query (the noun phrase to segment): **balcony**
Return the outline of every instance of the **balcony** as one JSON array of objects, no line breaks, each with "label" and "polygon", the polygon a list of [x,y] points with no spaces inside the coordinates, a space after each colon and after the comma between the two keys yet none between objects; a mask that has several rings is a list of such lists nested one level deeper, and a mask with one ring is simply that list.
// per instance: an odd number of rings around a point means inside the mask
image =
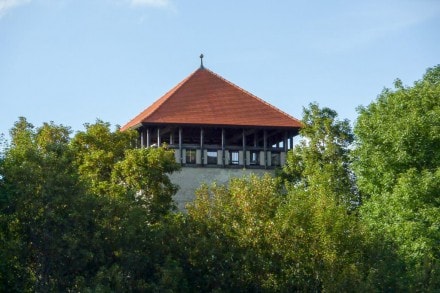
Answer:
[{"label": "balcony", "polygon": [[170,149],[174,149],[176,161],[185,167],[230,168],[268,169],[279,167],[285,163],[287,151],[292,148],[293,142],[293,138],[298,132],[291,129],[247,127],[249,128],[228,127],[163,125],[145,125],[138,129],[139,135],[139,143],[140,147],[150,147],[160,145],[166,143]]}]

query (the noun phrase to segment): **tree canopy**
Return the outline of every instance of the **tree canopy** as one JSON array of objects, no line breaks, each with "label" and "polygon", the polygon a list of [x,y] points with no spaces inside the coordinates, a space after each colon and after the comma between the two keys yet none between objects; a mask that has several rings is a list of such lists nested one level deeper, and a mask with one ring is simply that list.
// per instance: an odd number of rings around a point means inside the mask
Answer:
[{"label": "tree canopy", "polygon": [[413,86],[403,86],[401,80],[396,80],[394,90],[386,89],[381,93],[377,100],[368,106],[359,109],[360,114],[355,127],[356,141],[354,169],[358,179],[358,186],[363,195],[367,199],[361,209],[362,216],[373,232],[395,245],[399,256],[405,264],[405,282],[411,290],[424,290],[431,291],[440,288],[440,252],[439,248],[440,234],[439,222],[440,216],[439,180],[440,166],[440,66],[429,68],[421,80],[415,82]]}]

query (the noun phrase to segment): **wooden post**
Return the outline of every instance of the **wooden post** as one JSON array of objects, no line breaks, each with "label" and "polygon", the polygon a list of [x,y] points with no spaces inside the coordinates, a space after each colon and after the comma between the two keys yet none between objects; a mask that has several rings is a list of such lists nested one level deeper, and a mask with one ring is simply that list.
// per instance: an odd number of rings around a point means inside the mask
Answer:
[{"label": "wooden post", "polygon": [[287,146],[288,142],[288,135],[286,130],[284,133],[284,137],[283,144],[284,152],[287,152],[288,150],[288,144]]},{"label": "wooden post", "polygon": [[145,147],[144,136],[144,132],[142,128],[141,129],[139,133],[140,135],[140,142],[141,148],[144,148]]},{"label": "wooden post", "polygon": [[267,130],[264,130],[264,134],[263,138],[264,142],[263,146],[264,154],[264,167],[267,168]]},{"label": "wooden post", "polygon": [[157,147],[160,147],[161,146],[160,135],[160,129],[158,126],[157,131]]},{"label": "wooden post", "polygon": [[222,129],[221,137],[222,151],[222,165],[224,168],[225,164],[225,131],[223,127]]},{"label": "wooden post", "polygon": [[202,127],[200,130],[200,141],[201,157],[201,165],[204,165],[204,154],[203,150],[204,144],[204,130]]},{"label": "wooden post", "polygon": [[182,146],[182,129],[183,128],[179,127],[179,153],[180,159],[180,163],[181,165],[183,161]]},{"label": "wooden post", "polygon": [[246,166],[246,140],[245,129],[243,129],[242,132],[242,136],[243,152],[243,166]]},{"label": "wooden post", "polygon": [[151,143],[150,136],[150,130],[148,127],[146,130],[146,147],[149,148]]}]

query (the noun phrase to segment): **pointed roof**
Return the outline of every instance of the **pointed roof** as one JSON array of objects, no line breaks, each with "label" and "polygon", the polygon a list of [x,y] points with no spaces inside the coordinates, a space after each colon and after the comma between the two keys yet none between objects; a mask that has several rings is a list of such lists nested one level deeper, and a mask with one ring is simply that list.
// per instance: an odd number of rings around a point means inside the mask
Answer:
[{"label": "pointed roof", "polygon": [[249,126],[295,128],[301,127],[301,122],[291,116],[241,88],[202,66],[194,72],[146,109],[121,128],[122,131],[131,128],[136,128],[143,124],[175,124],[206,125],[229,126]]}]

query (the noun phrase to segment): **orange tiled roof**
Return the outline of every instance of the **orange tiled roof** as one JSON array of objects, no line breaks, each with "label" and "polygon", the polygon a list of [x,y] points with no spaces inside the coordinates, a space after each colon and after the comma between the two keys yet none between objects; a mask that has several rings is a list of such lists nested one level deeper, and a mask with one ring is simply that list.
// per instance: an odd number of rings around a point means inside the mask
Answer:
[{"label": "orange tiled roof", "polygon": [[143,123],[152,124],[182,124],[205,125],[240,126],[281,127],[297,128],[301,127],[301,122],[280,110],[209,70],[203,67],[201,67],[194,72],[121,128],[122,131],[131,128],[135,128],[139,126]]}]

